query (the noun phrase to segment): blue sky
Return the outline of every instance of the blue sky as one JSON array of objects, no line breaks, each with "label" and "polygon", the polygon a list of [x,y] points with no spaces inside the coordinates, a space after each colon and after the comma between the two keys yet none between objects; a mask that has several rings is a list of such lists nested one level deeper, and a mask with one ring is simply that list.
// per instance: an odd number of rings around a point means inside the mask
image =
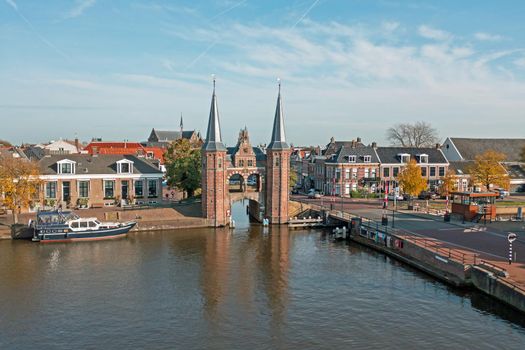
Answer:
[{"label": "blue sky", "polygon": [[180,113],[184,115],[185,128],[205,132],[211,93],[211,74],[216,74],[223,137],[230,146],[235,142],[239,129],[247,125],[254,143],[269,142],[275,107],[278,77],[282,78],[286,126],[289,140],[296,145],[327,143],[329,138],[350,139],[360,136],[367,143],[374,141],[385,144],[385,130],[394,123],[427,120],[438,129],[440,136],[525,137],[525,1],[297,0],[282,1],[232,0],[183,1],[99,0],[45,1],[0,0],[0,137],[16,143],[74,137],[76,133],[83,141],[97,136],[107,140],[145,140],[151,128],[178,129]]}]

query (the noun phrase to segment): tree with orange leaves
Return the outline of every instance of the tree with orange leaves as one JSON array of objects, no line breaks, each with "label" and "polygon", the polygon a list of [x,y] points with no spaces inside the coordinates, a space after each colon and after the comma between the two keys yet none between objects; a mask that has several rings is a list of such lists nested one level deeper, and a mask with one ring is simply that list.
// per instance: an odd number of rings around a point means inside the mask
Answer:
[{"label": "tree with orange leaves", "polygon": [[39,169],[36,163],[19,158],[5,157],[0,157],[0,200],[3,206],[11,210],[13,214],[13,220],[15,224],[18,223],[18,216],[21,207],[28,207],[38,194],[41,182],[39,179]]}]

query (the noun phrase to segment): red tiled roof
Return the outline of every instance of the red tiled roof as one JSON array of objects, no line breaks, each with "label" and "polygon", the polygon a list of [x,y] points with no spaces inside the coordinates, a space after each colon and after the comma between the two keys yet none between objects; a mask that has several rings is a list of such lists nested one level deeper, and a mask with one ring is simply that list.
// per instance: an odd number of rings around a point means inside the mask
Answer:
[{"label": "red tiled roof", "polygon": [[89,154],[99,153],[97,154],[129,155],[140,155],[147,156],[148,151],[153,153],[153,158],[161,161],[162,165],[164,162],[164,149],[157,147],[145,147],[141,144],[137,142],[92,142],[86,146],[85,149]]}]

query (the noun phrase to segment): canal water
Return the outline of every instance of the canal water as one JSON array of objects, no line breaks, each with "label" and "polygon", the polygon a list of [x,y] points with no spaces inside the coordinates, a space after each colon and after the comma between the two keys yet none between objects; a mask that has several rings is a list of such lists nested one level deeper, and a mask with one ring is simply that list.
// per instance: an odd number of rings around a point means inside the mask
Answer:
[{"label": "canal water", "polygon": [[66,244],[40,244],[22,241],[0,241],[0,349],[342,349],[389,348],[406,349],[463,348],[484,349],[522,349],[525,342],[525,321],[522,315],[478,293],[458,291],[383,255],[357,245],[334,242],[320,230],[289,231],[285,228],[264,229],[247,223],[242,202],[233,207],[238,226],[234,231],[205,229],[167,232],[135,233],[122,240]]}]

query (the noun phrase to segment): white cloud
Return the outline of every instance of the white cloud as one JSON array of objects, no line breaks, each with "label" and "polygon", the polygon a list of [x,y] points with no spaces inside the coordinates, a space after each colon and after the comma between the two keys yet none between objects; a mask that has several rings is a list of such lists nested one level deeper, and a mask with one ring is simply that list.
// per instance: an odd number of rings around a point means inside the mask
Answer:
[{"label": "white cloud", "polygon": [[65,17],[65,18],[69,19],[77,17],[82,15],[86,10],[95,5],[96,1],[97,0],[77,0],[75,6],[70,10],[68,12]]},{"label": "white cloud", "polygon": [[18,7],[14,0],[6,0],[6,3],[11,6],[14,10],[18,11]]},{"label": "white cloud", "polygon": [[517,59],[513,62],[517,67],[521,68],[525,68],[525,57],[523,57],[518,59]]},{"label": "white cloud", "polygon": [[430,39],[442,41],[443,40],[447,40],[449,39],[453,36],[448,32],[430,27],[425,25],[421,25],[418,29],[418,31],[419,35],[425,38]]},{"label": "white cloud", "polygon": [[387,32],[392,32],[399,28],[400,24],[399,22],[393,21],[387,21],[382,23],[382,28]]},{"label": "white cloud", "polygon": [[474,36],[477,40],[484,41],[500,41],[504,39],[504,37],[496,34],[492,34],[483,32],[478,32],[474,34]]}]

